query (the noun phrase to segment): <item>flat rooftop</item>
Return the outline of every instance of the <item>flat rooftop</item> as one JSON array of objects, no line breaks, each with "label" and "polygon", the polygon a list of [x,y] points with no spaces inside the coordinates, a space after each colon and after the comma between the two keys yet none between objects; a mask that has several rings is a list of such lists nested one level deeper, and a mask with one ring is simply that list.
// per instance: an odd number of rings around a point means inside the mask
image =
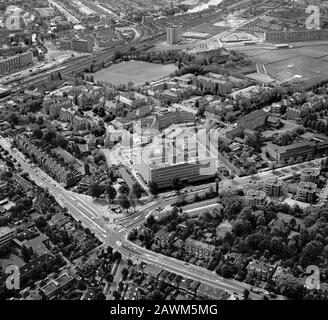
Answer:
[{"label": "flat rooftop", "polygon": [[0,237],[4,236],[13,231],[15,229],[12,229],[8,227],[0,227]]},{"label": "flat rooftop", "polygon": [[47,284],[43,287],[41,289],[45,294],[45,295],[49,296],[66,285],[73,280],[73,277],[69,276],[68,274],[64,273],[64,274],[60,276],[56,279],[52,280]]}]

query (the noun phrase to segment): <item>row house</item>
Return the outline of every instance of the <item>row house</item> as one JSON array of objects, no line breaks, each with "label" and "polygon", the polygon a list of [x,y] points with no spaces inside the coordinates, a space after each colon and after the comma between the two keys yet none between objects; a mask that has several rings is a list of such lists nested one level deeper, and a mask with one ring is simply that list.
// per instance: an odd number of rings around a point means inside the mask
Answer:
[{"label": "row house", "polygon": [[72,186],[79,182],[81,178],[81,174],[75,170],[70,169],[63,166],[54,159],[34,145],[34,144],[20,137],[15,139],[16,144],[25,152],[34,157],[40,167],[53,177],[54,179],[67,185],[68,186]]}]

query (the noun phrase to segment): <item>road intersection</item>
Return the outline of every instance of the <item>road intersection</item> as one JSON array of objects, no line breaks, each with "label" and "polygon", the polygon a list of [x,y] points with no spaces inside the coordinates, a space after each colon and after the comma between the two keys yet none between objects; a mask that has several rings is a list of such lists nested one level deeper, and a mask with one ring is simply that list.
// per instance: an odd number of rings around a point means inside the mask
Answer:
[{"label": "road intersection", "polygon": [[[132,215],[132,221],[120,224],[119,223],[113,224],[106,223],[101,214],[98,210],[85,200],[85,197],[67,190],[64,188],[39,168],[33,168],[21,153],[16,149],[11,147],[11,143],[6,139],[0,137],[0,143],[20,164],[22,169],[29,174],[30,179],[47,190],[63,208],[67,208],[68,212],[78,221],[81,221],[83,225],[93,231],[98,238],[103,241],[104,245],[112,247],[120,252],[124,258],[136,259],[140,262],[143,261],[147,263],[156,265],[186,278],[190,278],[224,290],[228,292],[242,297],[245,289],[251,290],[251,286],[243,282],[240,282],[233,279],[226,279],[217,275],[215,272],[187,263],[177,259],[160,254],[139,246],[127,240],[127,235],[132,229],[140,226],[145,220],[147,215],[158,206],[162,204],[173,204],[177,199],[177,197],[167,200],[159,198],[152,203],[147,205],[145,210]],[[261,299],[262,295],[251,293],[251,299]]]}]

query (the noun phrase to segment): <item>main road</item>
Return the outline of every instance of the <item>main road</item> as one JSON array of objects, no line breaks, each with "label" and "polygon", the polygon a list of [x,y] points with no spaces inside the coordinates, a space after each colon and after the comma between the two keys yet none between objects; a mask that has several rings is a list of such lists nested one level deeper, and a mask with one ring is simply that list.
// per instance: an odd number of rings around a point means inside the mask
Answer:
[{"label": "main road", "polygon": [[[69,212],[77,221],[81,221],[84,226],[90,228],[103,243],[112,247],[121,253],[123,257],[152,264],[184,277],[194,279],[242,297],[244,289],[249,289],[252,287],[245,283],[237,281],[233,279],[226,279],[217,275],[215,272],[154,252],[139,246],[127,240],[127,236],[131,228],[126,228],[119,225],[106,223],[99,211],[90,204],[80,195],[69,191],[64,188],[45,173],[41,169],[32,167],[24,156],[16,149],[11,147],[11,143],[6,139],[0,137],[0,143],[20,164],[22,169],[29,174],[30,179],[34,180],[36,184],[41,187],[46,188],[49,192],[63,208],[67,208]],[[145,211],[150,212],[158,205],[157,201],[156,203],[149,205]],[[261,299],[261,295],[253,293],[250,295],[254,299]]]}]

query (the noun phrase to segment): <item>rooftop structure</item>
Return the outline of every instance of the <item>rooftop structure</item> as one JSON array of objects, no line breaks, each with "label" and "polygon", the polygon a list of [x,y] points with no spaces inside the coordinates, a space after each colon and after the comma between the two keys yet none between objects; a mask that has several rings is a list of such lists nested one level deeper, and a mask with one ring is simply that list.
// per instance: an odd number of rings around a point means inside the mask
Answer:
[{"label": "rooftop structure", "polygon": [[66,273],[64,273],[56,279],[51,280],[51,281],[41,288],[41,289],[43,292],[48,298],[54,295],[65,288],[66,287],[74,280],[74,278]]}]

